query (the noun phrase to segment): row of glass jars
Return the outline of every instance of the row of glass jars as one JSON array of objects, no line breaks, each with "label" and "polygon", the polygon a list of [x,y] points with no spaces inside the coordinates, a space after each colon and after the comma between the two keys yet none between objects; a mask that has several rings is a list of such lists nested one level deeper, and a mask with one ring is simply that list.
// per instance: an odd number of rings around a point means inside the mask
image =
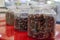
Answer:
[{"label": "row of glass jars", "polygon": [[45,5],[41,5],[27,6],[22,6],[24,5],[20,6],[18,7],[20,8],[16,8],[20,10],[15,11],[14,18],[14,29],[20,31],[27,31],[28,29],[28,36],[33,37],[31,38],[43,39],[50,38],[54,38],[55,33],[54,28],[55,30],[54,26],[55,28],[55,17],[56,13],[54,12],[55,11],[50,8],[51,7],[46,7],[48,6],[44,4]]}]

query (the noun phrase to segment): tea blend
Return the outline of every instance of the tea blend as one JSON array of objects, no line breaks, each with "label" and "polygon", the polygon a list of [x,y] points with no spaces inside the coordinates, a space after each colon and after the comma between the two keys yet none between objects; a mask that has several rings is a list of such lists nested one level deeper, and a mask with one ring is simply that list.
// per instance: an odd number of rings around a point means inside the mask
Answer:
[{"label": "tea blend", "polygon": [[14,13],[12,12],[7,12],[6,15],[6,23],[9,25],[13,25],[14,27]]},{"label": "tea blend", "polygon": [[27,22],[28,24],[28,19],[27,15],[20,15],[20,16],[15,18],[15,29],[19,31],[27,31],[27,26],[28,28]]},{"label": "tea blend", "polygon": [[54,38],[54,34],[55,35],[54,33],[56,32],[54,32],[55,20],[53,16],[51,16],[44,14],[39,14],[41,15],[37,14],[31,14],[30,16],[29,14],[28,21],[28,36],[39,39]]}]

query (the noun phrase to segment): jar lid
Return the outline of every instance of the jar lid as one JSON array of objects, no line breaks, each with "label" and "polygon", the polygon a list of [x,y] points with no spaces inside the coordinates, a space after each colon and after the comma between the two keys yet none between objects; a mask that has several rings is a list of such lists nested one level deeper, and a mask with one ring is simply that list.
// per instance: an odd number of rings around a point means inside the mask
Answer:
[{"label": "jar lid", "polygon": [[18,5],[15,11],[16,14],[14,15],[20,17],[22,15],[28,14],[29,12],[30,6],[28,5],[20,5],[19,7]]},{"label": "jar lid", "polygon": [[46,4],[42,4],[44,5],[41,4],[40,5],[36,5],[32,6],[31,7],[30,13],[31,11],[30,15],[31,13],[34,14],[55,14],[56,15],[55,11],[52,9],[51,8],[51,7]]}]

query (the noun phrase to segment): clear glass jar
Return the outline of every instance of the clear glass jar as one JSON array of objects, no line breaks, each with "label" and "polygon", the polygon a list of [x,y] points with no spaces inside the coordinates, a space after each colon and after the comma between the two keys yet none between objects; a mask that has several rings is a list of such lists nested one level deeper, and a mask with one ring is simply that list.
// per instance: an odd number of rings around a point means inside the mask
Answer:
[{"label": "clear glass jar", "polygon": [[42,40],[53,40],[55,36],[54,37],[55,33],[55,29],[54,31],[55,27],[54,29],[55,25],[55,17],[56,13],[53,11],[55,10],[53,10],[48,7],[46,6],[48,5],[34,5],[36,6],[31,6],[30,12],[28,16],[28,36],[34,38]]},{"label": "clear glass jar", "polygon": [[14,26],[15,30],[22,31],[27,31],[27,27],[28,25],[27,26],[28,20],[28,16],[29,10],[29,6],[24,6],[23,8],[23,4],[22,6],[19,6],[18,9],[19,9],[17,13],[16,11],[16,14],[14,18],[15,18],[15,21]]},{"label": "clear glass jar", "polygon": [[6,14],[6,22],[9,26],[10,25],[14,26],[14,16],[16,8],[16,6],[12,5],[14,6],[9,6],[8,8],[8,12]]},{"label": "clear glass jar", "polygon": [[14,25],[14,12],[10,10],[6,13],[6,23],[9,25]]}]

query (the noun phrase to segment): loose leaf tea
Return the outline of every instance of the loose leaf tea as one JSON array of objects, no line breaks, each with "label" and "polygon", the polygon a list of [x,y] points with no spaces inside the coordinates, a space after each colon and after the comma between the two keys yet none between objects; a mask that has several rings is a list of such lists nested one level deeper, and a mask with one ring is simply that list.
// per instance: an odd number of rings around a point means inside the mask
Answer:
[{"label": "loose leaf tea", "polygon": [[21,15],[20,13],[20,16],[15,18],[15,29],[21,31],[27,31],[27,28],[28,24],[27,26],[28,20],[26,13],[25,15]]},{"label": "loose leaf tea", "polygon": [[28,21],[28,35],[31,37],[39,39],[40,39],[53,38],[54,36],[54,31],[55,21],[53,16],[51,16],[44,14],[39,14],[41,15],[37,14],[31,14],[30,16],[29,14]]},{"label": "loose leaf tea", "polygon": [[14,27],[14,13],[12,12],[7,12],[6,15],[6,23],[9,25],[13,25]]}]

